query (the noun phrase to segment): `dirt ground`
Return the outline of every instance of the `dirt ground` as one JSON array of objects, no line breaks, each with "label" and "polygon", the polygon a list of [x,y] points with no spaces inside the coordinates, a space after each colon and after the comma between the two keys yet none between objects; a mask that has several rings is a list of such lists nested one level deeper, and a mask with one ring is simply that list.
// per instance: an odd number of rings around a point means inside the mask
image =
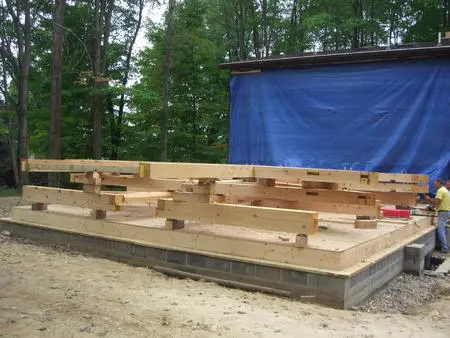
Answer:
[{"label": "dirt ground", "polygon": [[360,311],[342,311],[271,296],[220,287],[216,284],[171,278],[146,268],[139,268],[112,261],[84,256],[80,254],[32,244],[17,240],[9,236],[1,236],[0,241],[0,337],[193,337],[390,337],[450,337],[450,282],[440,279],[433,301],[408,310],[409,315],[394,313],[368,313]]}]

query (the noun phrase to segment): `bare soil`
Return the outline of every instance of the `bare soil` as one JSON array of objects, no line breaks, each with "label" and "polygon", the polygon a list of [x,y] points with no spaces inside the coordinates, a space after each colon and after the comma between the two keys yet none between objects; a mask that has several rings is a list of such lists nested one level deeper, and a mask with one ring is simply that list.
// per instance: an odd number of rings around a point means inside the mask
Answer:
[{"label": "bare soil", "polygon": [[[7,337],[239,337],[437,337],[450,337],[450,282],[440,279],[433,287],[434,296],[426,299],[426,303],[419,303],[409,307],[407,314],[386,312],[380,313],[369,313],[361,311],[343,311],[266,295],[221,287],[216,284],[171,278],[147,268],[139,268],[108,260],[84,256],[75,252],[37,245],[5,235],[0,238],[0,337]],[[0,199],[1,210],[15,204],[19,201]],[[423,288],[428,288],[427,284],[418,284]]]}]

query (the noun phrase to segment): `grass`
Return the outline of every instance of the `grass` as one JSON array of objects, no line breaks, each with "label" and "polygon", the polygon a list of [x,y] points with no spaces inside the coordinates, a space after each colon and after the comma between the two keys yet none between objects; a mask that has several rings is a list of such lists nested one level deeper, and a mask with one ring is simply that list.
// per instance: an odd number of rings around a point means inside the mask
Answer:
[{"label": "grass", "polygon": [[12,197],[19,196],[19,191],[13,188],[0,187],[0,197]]}]

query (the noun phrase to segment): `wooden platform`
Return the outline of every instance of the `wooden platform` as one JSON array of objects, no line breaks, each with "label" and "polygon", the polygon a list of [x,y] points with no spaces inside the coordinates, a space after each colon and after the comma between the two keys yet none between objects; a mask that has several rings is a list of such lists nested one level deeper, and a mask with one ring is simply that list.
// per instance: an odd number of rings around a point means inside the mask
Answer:
[{"label": "wooden platform", "polygon": [[237,226],[210,224],[186,221],[184,228],[179,230],[165,230],[165,218],[155,218],[156,206],[144,207],[124,207],[121,212],[108,212],[108,219],[91,219],[88,209],[55,205],[49,205],[47,210],[36,211],[28,207],[14,207],[10,219],[39,227],[138,243],[161,248],[176,249],[203,254],[282,267],[287,267],[291,269],[344,276],[349,276],[363,269],[368,265],[409,243],[426,233],[434,230],[430,217],[416,216],[408,220],[379,219],[377,229],[356,229],[352,226],[355,216],[321,213],[319,221],[319,230],[314,236],[310,236],[307,246],[303,248],[295,247],[295,236],[291,233],[272,231],[264,231]]}]

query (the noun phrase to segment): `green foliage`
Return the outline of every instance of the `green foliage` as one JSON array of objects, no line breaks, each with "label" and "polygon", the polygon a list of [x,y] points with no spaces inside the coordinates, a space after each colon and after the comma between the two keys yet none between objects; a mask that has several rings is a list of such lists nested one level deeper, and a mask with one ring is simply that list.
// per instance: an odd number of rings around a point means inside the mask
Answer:
[{"label": "green foliage", "polygon": [[[216,66],[220,63],[246,58],[310,51],[329,51],[368,46],[382,46],[391,43],[436,41],[438,32],[449,27],[448,16],[450,5],[439,0],[223,0],[178,0],[175,8],[169,98],[168,158],[172,161],[207,162],[227,162],[229,114],[229,74]],[[136,23],[139,2],[135,0],[116,2],[107,52],[107,68],[106,73],[93,77],[92,42],[93,4],[89,1],[68,2],[65,11],[62,83],[61,144],[63,158],[92,158],[92,103],[94,95],[98,95],[103,105],[103,146],[105,159],[109,157],[113,148],[113,139],[119,123],[121,127],[119,158],[135,160],[159,160],[160,118],[163,108],[164,68],[166,45],[166,24],[148,23],[145,28],[149,46],[133,56],[130,70],[126,65],[126,55]],[[37,157],[47,157],[50,110],[52,17],[49,3],[39,6],[38,29],[33,30],[32,59],[29,84],[29,138],[30,153]],[[8,89],[9,107],[14,107],[18,99],[15,84],[11,82]],[[135,83],[123,85],[122,81],[127,70],[140,79]],[[121,122],[118,116],[121,95],[125,98],[124,116]],[[3,32],[7,35],[15,29],[8,19],[3,24]],[[16,75],[9,64],[0,64],[0,69],[8,66],[8,76],[12,79]],[[0,124],[0,138],[4,145],[6,132],[4,124]],[[15,44],[14,38],[9,38],[8,43]],[[99,80],[103,86],[94,86]],[[148,0],[156,6],[162,5]]]}]

